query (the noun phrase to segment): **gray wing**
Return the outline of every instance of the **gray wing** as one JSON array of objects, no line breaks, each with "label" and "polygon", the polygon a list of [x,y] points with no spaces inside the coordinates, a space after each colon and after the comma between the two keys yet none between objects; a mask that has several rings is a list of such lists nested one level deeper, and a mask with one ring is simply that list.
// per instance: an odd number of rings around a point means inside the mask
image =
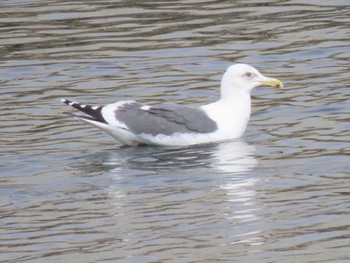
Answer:
[{"label": "gray wing", "polygon": [[210,133],[217,130],[217,124],[211,119],[207,115],[202,109],[198,108],[173,104],[162,104],[147,106],[137,102],[131,102],[118,107],[114,112],[115,118],[120,122],[126,125],[130,131],[136,134],[144,134],[157,135],[161,134],[166,135],[171,135],[175,133]]}]

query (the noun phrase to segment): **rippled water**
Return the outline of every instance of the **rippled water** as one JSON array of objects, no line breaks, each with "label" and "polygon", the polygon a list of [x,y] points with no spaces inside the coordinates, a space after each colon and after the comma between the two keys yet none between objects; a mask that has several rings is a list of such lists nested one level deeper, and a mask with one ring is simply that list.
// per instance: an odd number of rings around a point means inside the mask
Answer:
[{"label": "rippled water", "polygon": [[[350,131],[349,116],[350,6],[346,0],[321,1],[85,1],[2,0],[0,4],[0,77],[1,126],[0,225],[0,256],[2,262],[346,262],[350,259],[349,152]],[[285,90],[259,88],[253,92],[253,114],[246,135],[239,141],[177,149],[146,147],[134,149],[120,146],[107,135],[66,115],[70,110],[58,100],[63,96],[86,103],[105,104],[121,99],[138,99],[144,102],[170,101],[187,104],[205,104],[217,99],[219,80],[226,67],[235,61],[251,64],[268,76],[280,78],[285,84]]]}]

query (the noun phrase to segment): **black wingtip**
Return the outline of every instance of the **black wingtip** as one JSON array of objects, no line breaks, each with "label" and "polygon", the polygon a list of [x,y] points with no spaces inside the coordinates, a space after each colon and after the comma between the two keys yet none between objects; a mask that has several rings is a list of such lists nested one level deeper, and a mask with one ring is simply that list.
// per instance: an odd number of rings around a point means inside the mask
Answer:
[{"label": "black wingtip", "polygon": [[66,104],[70,106],[73,106],[73,108],[75,104],[80,105],[78,104],[80,103],[76,102],[66,99],[62,98],[61,101],[61,102]]},{"label": "black wingtip", "polygon": [[101,111],[103,107],[101,106],[93,106],[82,104],[69,100],[65,99],[61,99],[61,102],[73,107],[78,110],[92,117],[97,121],[107,123],[103,117]]},{"label": "black wingtip", "polygon": [[61,101],[61,102],[66,104],[70,106],[74,106],[75,104],[80,105],[78,104],[80,103],[76,102],[66,99],[62,98]]}]

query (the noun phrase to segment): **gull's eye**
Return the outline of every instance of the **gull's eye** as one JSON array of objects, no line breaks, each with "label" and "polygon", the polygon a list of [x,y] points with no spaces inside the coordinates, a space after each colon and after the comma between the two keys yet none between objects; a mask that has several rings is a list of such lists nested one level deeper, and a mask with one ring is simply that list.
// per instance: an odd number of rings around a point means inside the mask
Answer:
[{"label": "gull's eye", "polygon": [[254,74],[250,72],[246,72],[244,75],[245,77],[250,79],[251,78],[255,75]]}]

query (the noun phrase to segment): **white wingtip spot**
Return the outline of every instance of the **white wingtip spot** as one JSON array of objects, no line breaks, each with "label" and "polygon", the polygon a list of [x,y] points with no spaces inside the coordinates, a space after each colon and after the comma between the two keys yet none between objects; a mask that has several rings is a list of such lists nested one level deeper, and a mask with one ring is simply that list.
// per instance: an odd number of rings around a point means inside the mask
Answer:
[{"label": "white wingtip spot", "polygon": [[77,103],[73,102],[70,102],[69,105],[72,106]]},{"label": "white wingtip spot", "polygon": [[83,104],[79,106],[82,108],[84,108],[88,105]]},{"label": "white wingtip spot", "polygon": [[95,106],[91,107],[91,109],[96,110],[100,107],[98,106]]}]

